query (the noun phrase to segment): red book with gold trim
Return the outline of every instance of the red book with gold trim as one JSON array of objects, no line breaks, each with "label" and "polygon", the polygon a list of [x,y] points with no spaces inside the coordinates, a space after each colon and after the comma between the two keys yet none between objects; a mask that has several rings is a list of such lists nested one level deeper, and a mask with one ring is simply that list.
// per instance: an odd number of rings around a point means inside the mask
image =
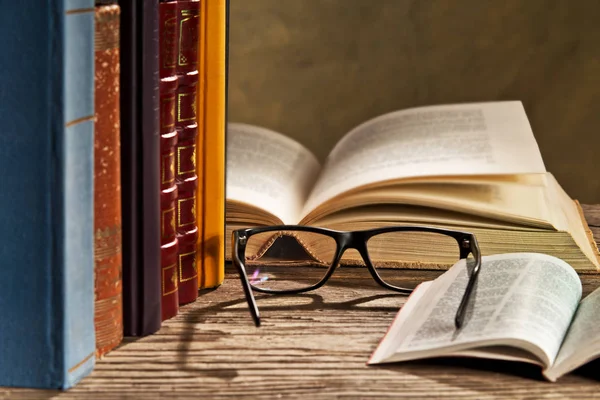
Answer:
[{"label": "red book with gold trim", "polygon": [[179,303],[184,304],[194,301],[198,295],[198,280],[197,251],[198,231],[196,213],[196,200],[198,185],[198,177],[196,173],[196,139],[198,128],[196,115],[197,105],[198,61],[198,41],[200,18],[200,0],[178,0],[177,5],[177,22],[179,35],[177,46],[177,63],[176,70],[178,81],[176,111],[176,125],[178,140],[176,151],[176,181],[178,188],[177,211],[177,236],[180,243],[179,250]]},{"label": "red book with gold trim", "polygon": [[[161,320],[163,321],[177,315],[179,309],[178,290],[178,284],[179,278],[176,274],[173,287],[170,283],[164,283],[165,279],[172,281],[173,279],[172,275],[177,273],[178,268],[173,269],[173,264],[176,259],[178,244],[178,240],[176,236],[176,227],[175,223],[176,217],[176,201],[178,192],[177,186],[173,186],[161,192],[161,285],[162,289],[161,294]],[[174,247],[175,255],[171,255]]]},{"label": "red book with gold trim", "polygon": [[[189,284],[190,281],[198,281],[198,271],[199,269],[197,253],[198,231],[197,226],[192,230],[185,233],[187,234],[178,236],[178,241],[179,247],[178,252],[179,286],[180,286],[179,295],[180,304],[184,304],[196,300],[198,293],[197,284]],[[189,290],[181,290],[181,288],[189,288]]]},{"label": "red book with gold trim", "polygon": [[159,32],[160,120],[161,184],[161,275],[161,308],[163,321],[177,315],[179,303],[178,284],[179,282],[176,253],[178,246],[176,234],[176,203],[178,195],[175,170],[178,135],[176,128],[176,101],[178,81],[176,73],[178,28],[177,23],[177,1],[162,1],[159,5]]},{"label": "red book with gold trim", "polygon": [[172,301],[178,301],[178,241],[179,240],[175,239],[173,241],[161,246],[161,293],[164,300],[166,298],[170,300],[168,304],[171,308],[162,307],[162,319],[163,321],[176,315],[178,310],[178,302],[175,306],[175,315],[172,310],[173,310]]}]

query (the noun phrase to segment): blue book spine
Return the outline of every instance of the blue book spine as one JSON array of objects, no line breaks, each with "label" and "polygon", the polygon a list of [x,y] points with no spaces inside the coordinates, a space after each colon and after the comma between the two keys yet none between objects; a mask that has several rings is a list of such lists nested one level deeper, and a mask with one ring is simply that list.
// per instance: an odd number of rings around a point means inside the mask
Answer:
[{"label": "blue book spine", "polygon": [[0,386],[7,386],[68,389],[92,371],[95,361],[93,246],[93,228],[94,40],[94,0],[43,0],[32,6],[26,2],[8,2],[0,16],[1,55],[0,62],[0,125],[4,128],[0,138],[0,271],[2,285],[0,291]]}]

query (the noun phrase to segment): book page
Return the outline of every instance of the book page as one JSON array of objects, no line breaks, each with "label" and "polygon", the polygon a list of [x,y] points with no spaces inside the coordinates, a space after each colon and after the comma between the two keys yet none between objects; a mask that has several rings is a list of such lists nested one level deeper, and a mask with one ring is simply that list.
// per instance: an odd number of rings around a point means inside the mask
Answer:
[{"label": "book page", "polygon": [[514,184],[509,182],[485,183],[478,183],[431,182],[427,183],[409,183],[369,188],[352,192],[324,204],[302,219],[303,223],[312,223],[320,216],[326,217],[332,213],[345,209],[368,205],[384,206],[393,204],[398,207],[402,205],[411,205],[451,211],[488,218],[492,220],[509,222],[516,224],[552,229],[552,215],[548,209],[546,192],[546,188],[542,186],[519,184]]},{"label": "book page", "polygon": [[443,175],[480,175],[546,173],[545,168],[536,142],[521,102],[514,101],[421,107],[393,112],[380,116],[362,124],[351,131],[336,145],[328,157],[320,177],[311,194],[303,213],[304,216],[320,204],[344,192],[361,186],[378,182],[408,178]]},{"label": "book page", "polygon": [[262,209],[276,216],[286,224],[296,223],[301,209],[320,170],[320,166],[315,156],[300,144],[289,138],[270,130],[240,123],[229,123],[227,133],[226,199],[249,204]]},{"label": "book page", "polygon": [[581,296],[581,283],[575,271],[562,260],[546,255],[534,253],[513,253],[484,257],[479,277],[469,304],[463,328],[457,331],[454,324],[455,314],[467,284],[468,278],[466,263],[462,260],[440,277],[436,279],[422,298],[419,312],[413,312],[413,317],[406,320],[400,328],[390,330],[395,334],[386,336],[387,346],[393,346],[393,355],[388,355],[392,359],[412,359],[425,351],[435,354],[435,350],[446,355],[454,354],[453,350],[467,350],[469,345],[494,346],[518,343],[529,343],[531,349],[539,349],[537,356],[544,365],[550,365],[554,360]]},{"label": "book page", "polygon": [[598,335],[598,322],[600,315],[600,289],[597,289],[582,300],[573,319],[572,323],[567,333],[556,360],[553,366],[543,373],[549,380],[554,381],[559,377],[596,358],[600,355],[600,335]]}]

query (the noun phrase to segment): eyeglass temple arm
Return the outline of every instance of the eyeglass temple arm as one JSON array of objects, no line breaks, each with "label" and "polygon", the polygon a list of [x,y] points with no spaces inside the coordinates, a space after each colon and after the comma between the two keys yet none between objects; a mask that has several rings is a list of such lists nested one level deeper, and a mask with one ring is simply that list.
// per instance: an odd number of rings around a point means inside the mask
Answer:
[{"label": "eyeglass temple arm", "polygon": [[[456,313],[455,320],[455,326],[458,330],[463,326],[466,313],[466,309],[481,267],[481,257],[478,246],[475,239],[473,238],[469,240],[469,248],[463,256],[461,253],[461,257],[466,259],[469,253],[472,253],[475,259],[475,265],[469,277],[468,283]],[[463,248],[461,248],[461,252],[464,253]]]},{"label": "eyeglass temple arm", "polygon": [[233,240],[233,249],[232,253],[233,259],[233,263],[236,267],[238,271],[240,278],[242,286],[248,305],[251,315],[255,324],[255,326],[260,327],[260,316],[258,308],[243,264],[241,260],[240,254],[242,251],[238,245],[239,242],[237,233],[234,233]]}]

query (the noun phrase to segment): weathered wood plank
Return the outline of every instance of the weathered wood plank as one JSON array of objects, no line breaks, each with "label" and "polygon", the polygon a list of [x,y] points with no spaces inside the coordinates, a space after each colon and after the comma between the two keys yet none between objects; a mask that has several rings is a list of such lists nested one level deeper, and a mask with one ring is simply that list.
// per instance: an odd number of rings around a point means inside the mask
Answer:
[{"label": "weathered wood plank", "polygon": [[[451,398],[474,399],[509,398],[546,398],[575,399],[599,397],[600,362],[594,362],[552,384],[542,381],[539,367],[503,362],[467,359],[429,360],[382,367],[366,367],[366,362],[406,298],[380,288],[364,268],[340,268],[333,276],[327,286],[307,294],[288,296],[257,295],[264,325],[254,328],[237,275],[229,268],[224,285],[214,290],[204,291],[196,303],[182,307],[180,315],[166,322],[157,334],[141,339],[128,338],[115,350],[98,362],[93,373],[72,390],[64,392],[0,388],[0,400],[42,398],[65,399],[161,399],[167,397],[190,399],[243,397],[248,398],[399,398]],[[435,278],[440,271],[406,271],[406,284]],[[600,286],[600,274],[584,274],[582,278],[585,294]],[[586,217],[600,225],[600,206],[584,206]],[[600,227],[591,229],[600,238]]]},{"label": "weathered wood plank", "polygon": [[590,226],[599,227],[600,227],[600,205],[582,205],[582,208],[584,212],[585,217],[587,221]]}]

